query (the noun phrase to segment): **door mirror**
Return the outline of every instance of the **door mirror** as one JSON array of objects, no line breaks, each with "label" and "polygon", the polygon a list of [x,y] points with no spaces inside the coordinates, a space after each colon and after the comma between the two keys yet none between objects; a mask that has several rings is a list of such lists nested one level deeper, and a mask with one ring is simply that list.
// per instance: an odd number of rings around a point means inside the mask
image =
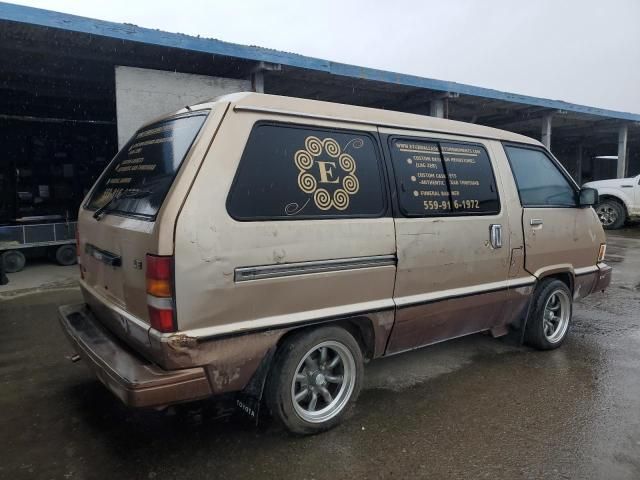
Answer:
[{"label": "door mirror", "polygon": [[597,190],[593,188],[581,188],[579,195],[579,206],[584,207],[593,206],[597,204],[599,195]]}]

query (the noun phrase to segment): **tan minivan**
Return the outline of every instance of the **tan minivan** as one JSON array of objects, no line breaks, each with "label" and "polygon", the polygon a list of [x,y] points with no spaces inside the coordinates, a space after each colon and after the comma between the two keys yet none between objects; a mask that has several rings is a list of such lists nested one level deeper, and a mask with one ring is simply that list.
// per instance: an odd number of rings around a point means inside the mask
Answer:
[{"label": "tan minivan", "polygon": [[592,206],[598,199],[593,189],[580,189],[558,162],[538,141],[505,131],[436,118],[301,99],[242,92],[188,108],[142,127],[107,167],[80,208],[78,248],[84,304],[60,307],[61,323],[74,348],[112,392],[128,405],[158,407],[236,391],[238,407],[255,417],[262,401],[291,432],[311,434],[337,425],[354,402],[363,383],[363,362],[485,330],[498,337],[513,329],[530,345],[543,350],[558,347],[568,334],[574,300],[608,287],[612,269],[604,263],[605,235]]}]

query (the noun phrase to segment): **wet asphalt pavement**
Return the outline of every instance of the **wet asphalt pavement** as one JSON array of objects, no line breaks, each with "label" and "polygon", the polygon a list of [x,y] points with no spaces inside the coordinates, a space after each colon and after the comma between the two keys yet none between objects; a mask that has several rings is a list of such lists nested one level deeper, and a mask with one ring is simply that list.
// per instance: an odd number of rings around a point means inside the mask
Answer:
[{"label": "wet asphalt pavement", "polygon": [[71,352],[56,321],[56,305],[80,301],[77,289],[48,290],[0,300],[0,479],[73,479],[258,478],[334,479],[339,478],[549,478],[640,479],[640,227],[609,236],[608,262],[615,267],[612,287],[605,293],[597,293],[575,305],[571,335],[563,347],[551,352],[538,352],[505,340],[478,334],[369,364],[366,383],[353,416],[343,425],[330,432],[310,438],[293,438],[268,421],[257,428],[237,418],[219,418],[219,402],[204,402],[164,412],[130,410],[121,405],[80,363],[72,364],[66,358]]}]

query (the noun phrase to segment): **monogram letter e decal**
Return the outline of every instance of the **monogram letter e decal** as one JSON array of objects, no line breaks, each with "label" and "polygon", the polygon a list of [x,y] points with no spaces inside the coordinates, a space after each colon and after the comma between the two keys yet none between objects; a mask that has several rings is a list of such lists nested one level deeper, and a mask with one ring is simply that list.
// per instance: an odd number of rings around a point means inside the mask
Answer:
[{"label": "monogram letter e decal", "polygon": [[[339,210],[345,210],[349,204],[350,196],[358,192],[359,188],[359,183],[355,174],[356,170],[356,163],[352,156],[346,153],[342,153],[340,145],[332,138],[321,140],[314,136],[308,136],[305,140],[305,149],[297,151],[294,156],[295,164],[299,171],[298,180],[298,186],[304,192],[313,196],[314,203],[320,210],[327,210],[333,207]],[[331,194],[326,187],[334,184],[338,186]]]}]

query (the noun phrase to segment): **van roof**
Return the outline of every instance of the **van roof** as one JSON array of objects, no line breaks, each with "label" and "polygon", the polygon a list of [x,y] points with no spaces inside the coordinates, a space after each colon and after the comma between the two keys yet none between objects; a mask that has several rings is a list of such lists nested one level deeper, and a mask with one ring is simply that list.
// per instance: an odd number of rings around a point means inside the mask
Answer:
[{"label": "van roof", "polygon": [[299,98],[249,92],[242,92],[220,96],[209,102],[192,106],[193,109],[210,107],[213,102],[230,102],[233,109],[237,111],[258,111],[300,116],[318,119],[343,120],[356,123],[373,124],[383,127],[400,128],[468,136],[514,142],[532,144],[538,146],[543,146],[540,142],[529,137],[503,130],[475,124],[438,118],[429,116],[336,103]]}]

